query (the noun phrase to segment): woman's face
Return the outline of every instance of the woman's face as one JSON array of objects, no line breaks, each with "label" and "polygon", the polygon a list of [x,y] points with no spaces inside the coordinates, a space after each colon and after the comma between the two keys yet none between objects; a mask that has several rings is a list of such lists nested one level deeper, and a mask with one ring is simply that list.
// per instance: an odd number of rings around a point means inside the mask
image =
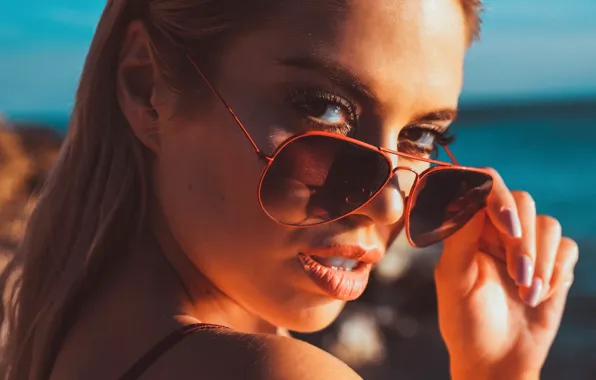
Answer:
[{"label": "woman's face", "polygon": [[[467,39],[464,15],[458,0],[358,0],[344,1],[290,1],[265,29],[242,35],[225,52],[214,84],[263,151],[270,154],[286,138],[305,131],[326,131],[350,136],[374,145],[424,156],[448,125],[450,112],[443,111],[456,109],[462,82],[462,68]],[[258,184],[265,165],[228,112],[218,101],[198,111],[174,117],[161,134],[155,169],[159,201],[168,226],[182,250],[211,283],[227,297],[249,312],[275,325],[298,331],[310,331],[323,328],[336,318],[345,301],[360,296],[372,263],[380,259],[402,225],[403,201],[397,181],[390,183],[371,203],[349,216],[329,224],[308,228],[290,228],[274,222],[261,210],[257,197]],[[366,263],[349,270],[353,262],[329,259],[355,252],[367,253]],[[423,171],[427,164],[399,160],[399,165]],[[309,169],[306,161],[295,170]]]}]

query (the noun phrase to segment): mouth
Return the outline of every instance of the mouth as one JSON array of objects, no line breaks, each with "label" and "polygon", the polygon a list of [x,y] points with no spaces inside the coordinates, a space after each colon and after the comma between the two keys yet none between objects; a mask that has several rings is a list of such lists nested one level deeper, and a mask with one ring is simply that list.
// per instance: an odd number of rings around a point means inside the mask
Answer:
[{"label": "mouth", "polygon": [[334,270],[345,271],[351,271],[359,269],[366,264],[360,261],[338,257],[311,256],[310,256],[313,260],[322,265],[329,268]]},{"label": "mouth", "polygon": [[382,254],[380,250],[369,250],[356,246],[343,246],[338,245],[334,246],[313,248],[297,254],[304,269],[314,283],[328,295],[339,300],[348,301],[353,300],[361,296],[368,283],[370,272],[374,264],[380,261]]}]

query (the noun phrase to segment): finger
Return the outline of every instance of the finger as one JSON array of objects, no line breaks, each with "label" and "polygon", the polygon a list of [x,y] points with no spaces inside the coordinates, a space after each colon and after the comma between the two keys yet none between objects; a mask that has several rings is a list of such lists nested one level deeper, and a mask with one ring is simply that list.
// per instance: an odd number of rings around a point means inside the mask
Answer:
[{"label": "finger", "polygon": [[520,287],[519,292],[520,298],[527,304],[532,307],[537,306],[549,290],[552,274],[559,249],[561,237],[561,228],[560,224],[556,219],[549,216],[540,216],[536,218],[536,253],[534,277],[531,287]]},{"label": "finger", "polygon": [[481,210],[457,232],[445,240],[443,246],[443,251],[439,261],[435,269],[435,275],[439,278],[447,277],[452,278],[457,278],[462,287],[467,289],[475,281],[474,272],[474,264],[478,240],[482,234],[487,220],[486,212]]},{"label": "finger", "polygon": [[536,259],[534,265],[535,269],[534,276],[543,280],[545,291],[550,285],[552,276],[561,242],[562,232],[561,225],[557,219],[549,216],[542,215],[536,218]]},{"label": "finger", "polygon": [[493,179],[493,186],[487,200],[487,209],[489,217],[498,230],[509,237],[520,238],[522,234],[522,229],[518,214],[516,202],[512,194],[505,184],[503,180],[496,170],[490,168],[485,169],[490,173]]},{"label": "finger", "polygon": [[535,309],[539,324],[541,327],[550,329],[555,328],[559,325],[566,303],[569,291],[573,283],[575,267],[577,263],[579,255],[578,246],[573,240],[563,237],[560,242],[550,286],[550,290],[546,296],[545,300]]},{"label": "finger", "polygon": [[572,285],[574,278],[574,270],[579,258],[579,250],[576,242],[568,237],[563,237],[560,241],[558,250],[549,286],[550,290],[546,297],[547,298],[556,292],[561,288],[568,288]]},{"label": "finger", "polygon": [[536,256],[536,210],[535,203],[531,196],[526,192],[515,191],[511,194],[515,200],[522,232],[522,238],[505,238],[507,247],[507,266],[508,272],[511,277],[518,286],[529,287],[538,287],[542,288],[543,285],[539,279],[534,282],[534,268]]}]

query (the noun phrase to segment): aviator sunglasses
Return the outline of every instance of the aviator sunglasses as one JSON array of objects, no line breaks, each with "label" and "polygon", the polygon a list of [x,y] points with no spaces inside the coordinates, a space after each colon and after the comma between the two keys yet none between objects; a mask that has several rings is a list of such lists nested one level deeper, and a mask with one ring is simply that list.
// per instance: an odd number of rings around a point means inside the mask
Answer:
[{"label": "aviator sunglasses", "polygon": [[[485,205],[493,184],[493,179],[489,171],[478,168],[460,166],[447,146],[441,144],[452,163],[443,162],[368,144],[359,140],[334,133],[313,131],[295,135],[285,140],[269,155],[262,151],[229,105],[192,59],[187,55],[189,61],[205,82],[224,105],[253,147],[258,157],[265,161],[257,192],[259,204],[265,214],[279,224],[294,227],[308,227],[334,222],[359,210],[372,201],[395,176],[405,207],[405,227],[408,240],[413,247],[425,247],[439,242],[453,234],[469,221]],[[394,167],[389,155],[397,155],[400,161],[431,164],[427,169],[419,173],[412,168],[404,165]]]}]

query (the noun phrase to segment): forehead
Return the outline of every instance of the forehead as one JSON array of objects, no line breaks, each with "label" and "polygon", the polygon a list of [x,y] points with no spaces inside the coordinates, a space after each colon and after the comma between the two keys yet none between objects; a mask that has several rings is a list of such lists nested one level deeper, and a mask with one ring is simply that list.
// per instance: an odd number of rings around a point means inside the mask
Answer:
[{"label": "forehead", "polygon": [[304,0],[300,1],[287,1],[284,8],[275,16],[272,26],[279,31],[272,38],[285,41],[277,45],[277,54],[296,55],[314,55],[347,68],[372,90],[377,98],[387,107],[395,106],[397,96],[402,107],[417,103],[430,103],[428,107],[449,106],[456,104],[462,82],[463,60],[467,45],[465,19],[459,0]]}]

